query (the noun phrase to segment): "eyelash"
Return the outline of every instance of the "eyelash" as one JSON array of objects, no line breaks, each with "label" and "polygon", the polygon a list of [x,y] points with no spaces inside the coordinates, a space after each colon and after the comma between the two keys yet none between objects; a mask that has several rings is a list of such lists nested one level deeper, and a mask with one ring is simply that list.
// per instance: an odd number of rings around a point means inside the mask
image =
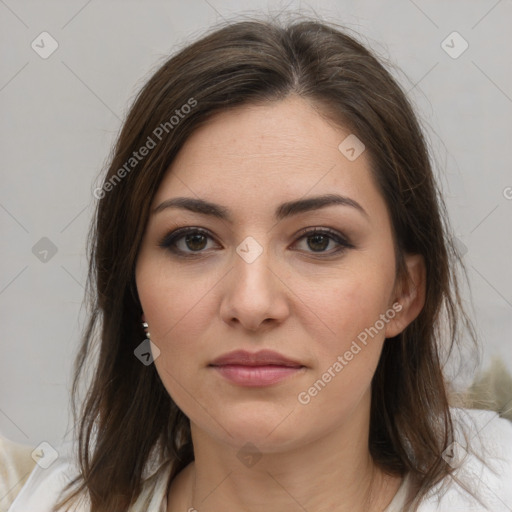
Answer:
[{"label": "eyelash", "polygon": [[[177,256],[184,258],[194,258],[201,257],[203,250],[189,253],[176,248],[176,243],[187,235],[194,234],[199,234],[213,239],[213,237],[207,229],[187,227],[185,228],[180,228],[166,235],[160,242],[158,246],[171,252]],[[301,235],[297,240],[298,241],[317,235],[321,235],[326,236],[340,245],[336,250],[329,252],[317,251],[319,252],[311,251],[311,254],[320,255],[324,254],[328,256],[336,255],[345,252],[347,249],[355,247],[349,241],[337,232],[328,228],[305,228],[298,233]]]}]

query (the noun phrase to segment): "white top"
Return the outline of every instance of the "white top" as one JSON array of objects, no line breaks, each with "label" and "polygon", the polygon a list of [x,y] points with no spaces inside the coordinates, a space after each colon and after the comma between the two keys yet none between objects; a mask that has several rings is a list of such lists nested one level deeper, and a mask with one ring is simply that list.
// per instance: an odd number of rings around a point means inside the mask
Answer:
[{"label": "white top", "polygon": [[[458,409],[452,409],[456,430],[456,441],[451,452],[445,455],[457,469],[454,475],[435,487],[421,503],[417,512],[512,512],[512,422],[499,417],[496,412]],[[50,512],[65,484],[77,474],[77,466],[73,459],[71,441],[56,447],[58,457],[46,470],[33,461],[33,469],[27,479],[27,464],[33,448],[24,446],[25,452],[18,449],[23,445],[16,445],[0,437],[0,512]],[[167,485],[170,472],[170,464],[153,459],[143,474],[143,490],[136,503],[126,512],[167,512]],[[384,512],[402,512],[408,483],[406,478],[391,503]],[[454,479],[465,481],[471,491],[479,495],[484,504],[480,503],[462,489]],[[90,512],[86,502],[82,502],[72,512]],[[467,437],[473,452],[483,457],[485,464],[474,455],[469,455],[464,448],[468,446]],[[18,461],[12,454],[20,456]],[[19,489],[20,481],[23,487]]]}]

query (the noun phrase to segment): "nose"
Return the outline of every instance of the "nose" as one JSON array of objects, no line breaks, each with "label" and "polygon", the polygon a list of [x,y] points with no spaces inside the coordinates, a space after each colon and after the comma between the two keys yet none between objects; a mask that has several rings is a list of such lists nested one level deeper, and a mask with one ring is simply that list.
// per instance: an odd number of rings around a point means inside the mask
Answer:
[{"label": "nose", "polygon": [[220,313],[223,321],[233,326],[237,324],[250,331],[256,331],[261,330],[263,325],[269,327],[283,322],[289,314],[289,289],[280,275],[276,263],[265,247],[262,252],[254,259],[250,257],[246,257],[242,251],[233,254],[233,267],[223,281],[222,299]]}]

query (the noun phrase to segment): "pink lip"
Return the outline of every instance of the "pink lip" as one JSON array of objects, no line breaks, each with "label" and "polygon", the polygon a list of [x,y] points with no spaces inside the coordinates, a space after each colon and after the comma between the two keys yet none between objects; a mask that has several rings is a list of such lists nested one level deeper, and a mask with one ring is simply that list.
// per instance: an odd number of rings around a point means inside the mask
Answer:
[{"label": "pink lip", "polygon": [[261,387],[277,383],[290,376],[299,372],[304,369],[303,365],[276,352],[265,350],[254,353],[250,353],[246,351],[235,351],[224,355],[214,360],[210,365],[224,377],[229,380],[239,385],[253,387]]},{"label": "pink lip", "polygon": [[289,367],[272,365],[258,366],[228,365],[214,366],[214,369],[218,371],[222,376],[235,383],[243,386],[254,387],[261,387],[277,383],[288,377],[301,371],[303,367]]},{"label": "pink lip", "polygon": [[294,360],[288,358],[276,352],[268,350],[262,350],[255,353],[251,353],[243,350],[236,350],[223,355],[215,359],[211,364],[212,366],[231,365],[256,366],[274,365],[299,368],[302,364]]}]

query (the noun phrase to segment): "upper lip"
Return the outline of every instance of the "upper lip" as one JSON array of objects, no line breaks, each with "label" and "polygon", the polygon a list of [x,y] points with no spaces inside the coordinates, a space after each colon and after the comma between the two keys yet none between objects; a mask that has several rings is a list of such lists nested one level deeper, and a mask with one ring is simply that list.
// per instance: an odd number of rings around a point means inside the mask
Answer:
[{"label": "upper lip", "polygon": [[215,359],[210,365],[211,366],[233,365],[254,366],[275,365],[291,367],[302,367],[302,364],[283,355],[273,351],[267,350],[263,350],[253,353],[242,350],[237,350],[225,354]]}]

